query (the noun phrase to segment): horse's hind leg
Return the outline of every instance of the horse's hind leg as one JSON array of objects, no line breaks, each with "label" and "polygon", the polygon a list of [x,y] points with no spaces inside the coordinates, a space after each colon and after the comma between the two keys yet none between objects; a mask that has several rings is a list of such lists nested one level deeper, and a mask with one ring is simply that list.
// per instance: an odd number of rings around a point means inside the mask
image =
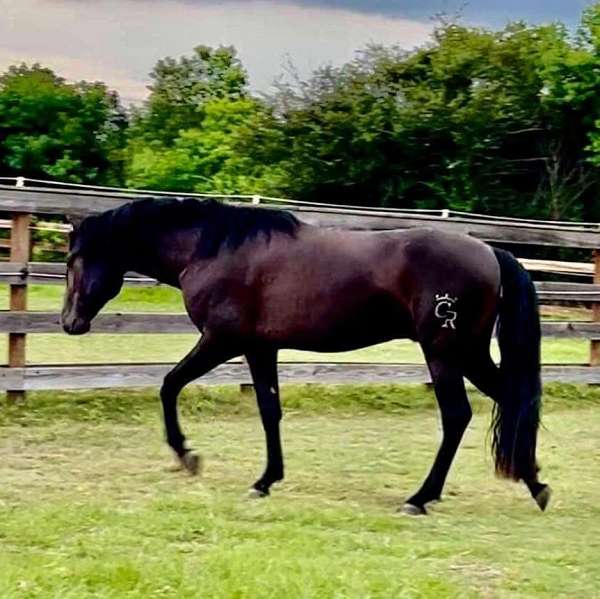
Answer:
[{"label": "horse's hind leg", "polygon": [[500,371],[492,359],[487,349],[483,349],[482,352],[475,355],[470,360],[466,360],[465,367],[465,375],[470,382],[480,391],[492,399],[498,404],[501,396],[501,386]]},{"label": "horse's hind leg", "polygon": [[456,367],[438,359],[428,361],[436,397],[441,413],[443,436],[441,444],[429,474],[421,487],[404,505],[402,511],[411,515],[426,514],[425,506],[428,502],[440,499],[446,478],[463,435],[470,421],[472,414],[466,393],[462,371]]},{"label": "horse's hind leg", "polygon": [[[472,384],[499,405],[502,400],[502,382],[500,370],[496,365],[487,351],[483,350],[481,353],[477,353],[469,362],[465,369],[465,374]],[[531,495],[541,510],[545,510],[550,499],[551,492],[549,486],[539,481],[537,475],[533,479],[523,481],[527,487]]]},{"label": "horse's hind leg", "polygon": [[177,411],[177,398],[182,389],[190,382],[202,376],[223,362],[239,355],[232,345],[212,338],[205,334],[197,344],[165,377],[161,389],[160,394],[163,410],[167,442],[176,454],[182,465],[192,474],[197,474],[199,467],[199,457],[185,446],[185,437],[180,428]]},{"label": "horse's hind leg", "polygon": [[284,469],[280,433],[280,421],[282,417],[279,395],[277,368],[277,351],[269,348],[247,352],[246,356],[253,380],[260,414],[265,433],[267,449],[267,463],[264,473],[254,484],[251,491],[254,496],[262,497],[268,495],[272,484],[283,479],[284,475]]}]

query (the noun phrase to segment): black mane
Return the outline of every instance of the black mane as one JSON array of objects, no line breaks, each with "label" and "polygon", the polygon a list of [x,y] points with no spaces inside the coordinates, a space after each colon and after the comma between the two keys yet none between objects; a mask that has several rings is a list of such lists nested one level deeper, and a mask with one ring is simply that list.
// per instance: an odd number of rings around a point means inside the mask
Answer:
[{"label": "black mane", "polygon": [[292,213],[283,210],[258,207],[232,206],[212,199],[199,200],[191,198],[154,198],[136,200],[102,214],[84,219],[76,236],[78,245],[87,252],[110,252],[125,243],[131,245],[156,240],[161,234],[177,229],[197,229],[199,233],[197,251],[199,257],[206,258],[215,257],[224,247],[234,251],[247,240],[262,236],[268,241],[273,233],[281,233],[293,237],[300,223]]}]

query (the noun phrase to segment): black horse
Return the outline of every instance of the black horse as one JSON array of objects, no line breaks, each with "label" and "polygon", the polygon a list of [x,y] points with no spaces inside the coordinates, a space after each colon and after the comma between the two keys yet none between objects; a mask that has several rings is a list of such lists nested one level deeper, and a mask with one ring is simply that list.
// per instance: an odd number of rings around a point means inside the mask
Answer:
[{"label": "black horse", "polygon": [[[84,334],[101,308],[120,291],[125,271],[136,271],[182,290],[188,314],[202,334],[196,346],[165,378],[160,393],[168,442],[185,468],[195,474],[199,458],[187,448],[177,417],[177,396],[185,385],[233,357],[245,356],[250,368],[266,438],[268,465],[251,489],[256,496],[268,495],[272,484],[283,479],[284,469],[279,428],[281,416],[277,370],[277,352],[282,348],[329,352],[350,350],[401,337],[419,341],[428,365],[442,417],[443,439],[430,472],[420,489],[403,505],[404,512],[424,515],[426,503],[440,499],[446,476],[472,413],[465,390],[464,376],[496,402],[492,427],[492,445],[497,473],[510,479],[523,480],[542,511],[550,498],[550,488],[539,481],[535,454],[541,396],[540,365],[540,327],[535,290],[529,276],[512,255],[465,236],[424,229],[382,232],[354,232],[319,228],[302,223],[287,211],[252,207],[235,207],[211,200],[177,199],[144,199],[86,219],[72,232],[62,322],[67,334]],[[498,368],[490,357],[489,346],[496,319],[502,364]]]}]

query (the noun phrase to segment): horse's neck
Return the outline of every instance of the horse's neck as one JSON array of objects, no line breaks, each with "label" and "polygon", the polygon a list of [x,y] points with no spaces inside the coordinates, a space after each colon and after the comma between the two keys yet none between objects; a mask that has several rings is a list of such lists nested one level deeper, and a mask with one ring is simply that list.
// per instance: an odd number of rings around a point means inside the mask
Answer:
[{"label": "horse's neck", "polygon": [[158,239],[150,239],[132,248],[128,269],[156,279],[160,282],[179,288],[179,276],[190,262],[197,246],[197,234],[190,230],[188,231],[175,231],[163,234]]}]

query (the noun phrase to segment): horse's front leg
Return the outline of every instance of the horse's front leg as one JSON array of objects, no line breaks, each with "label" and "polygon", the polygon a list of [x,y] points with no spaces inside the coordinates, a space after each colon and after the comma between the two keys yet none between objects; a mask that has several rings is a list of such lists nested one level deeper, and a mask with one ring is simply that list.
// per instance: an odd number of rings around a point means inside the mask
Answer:
[{"label": "horse's front leg", "polygon": [[235,349],[235,345],[219,338],[205,334],[191,351],[165,376],[160,394],[163,410],[167,442],[177,456],[183,467],[193,474],[198,473],[200,458],[185,446],[185,437],[181,430],[178,419],[177,406],[177,398],[182,389],[190,382],[204,375],[217,366],[241,354]]},{"label": "horse's front leg", "polygon": [[260,414],[266,438],[267,456],[267,463],[264,473],[254,484],[251,490],[252,496],[263,497],[268,495],[272,484],[283,479],[284,475],[284,469],[280,433],[280,421],[282,417],[279,395],[277,368],[277,350],[270,348],[255,350],[246,354],[254,385]]}]

